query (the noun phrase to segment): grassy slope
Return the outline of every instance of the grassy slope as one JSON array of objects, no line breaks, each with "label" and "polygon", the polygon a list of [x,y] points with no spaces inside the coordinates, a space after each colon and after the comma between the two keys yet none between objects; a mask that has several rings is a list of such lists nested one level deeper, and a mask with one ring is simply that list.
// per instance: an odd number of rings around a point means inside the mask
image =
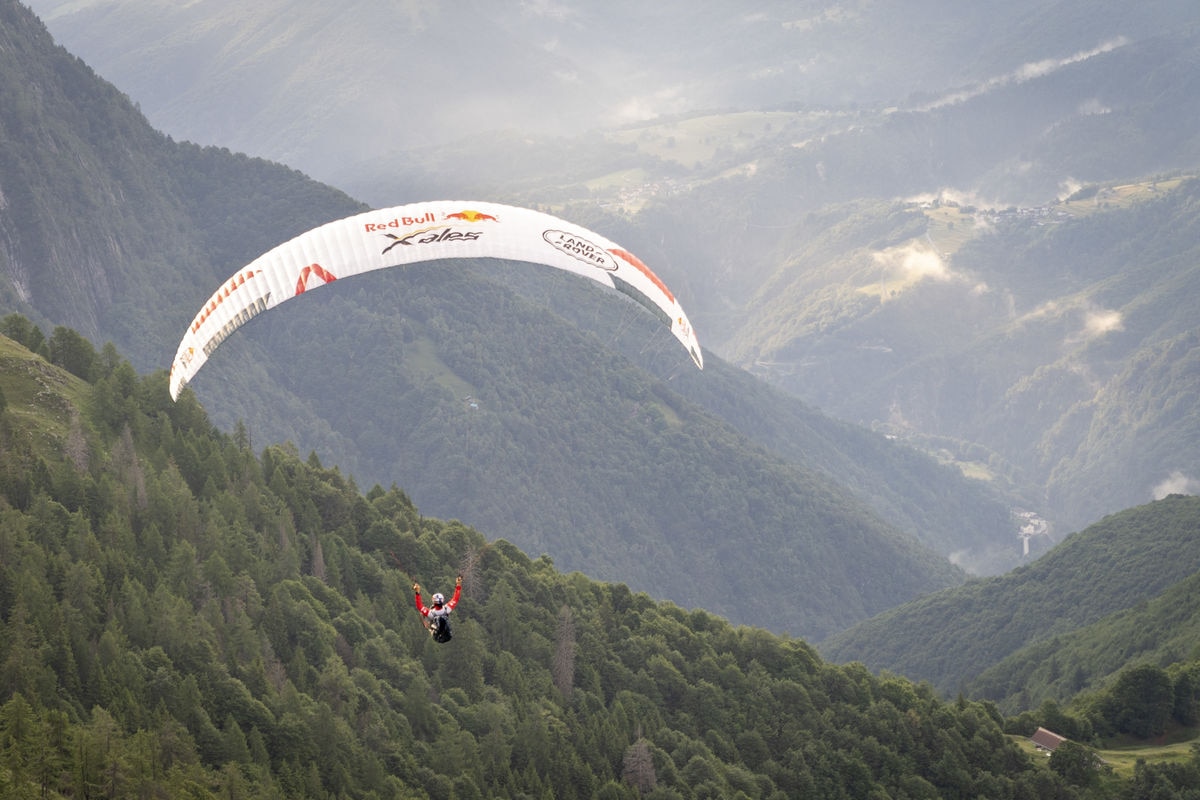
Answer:
[{"label": "grassy slope", "polygon": [[75,410],[81,407],[89,389],[83,381],[49,364],[43,359],[5,336],[0,335],[0,390],[3,394],[11,422],[11,432],[14,442],[52,463],[60,459],[73,430],[80,430],[81,421]]}]

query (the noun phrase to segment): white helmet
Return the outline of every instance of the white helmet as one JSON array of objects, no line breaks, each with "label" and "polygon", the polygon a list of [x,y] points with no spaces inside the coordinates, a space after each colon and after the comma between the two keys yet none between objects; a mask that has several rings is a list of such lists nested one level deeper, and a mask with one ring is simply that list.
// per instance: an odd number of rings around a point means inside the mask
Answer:
[{"label": "white helmet", "polygon": [[443,594],[439,593],[435,593],[432,597],[433,605],[442,605],[445,599]]}]

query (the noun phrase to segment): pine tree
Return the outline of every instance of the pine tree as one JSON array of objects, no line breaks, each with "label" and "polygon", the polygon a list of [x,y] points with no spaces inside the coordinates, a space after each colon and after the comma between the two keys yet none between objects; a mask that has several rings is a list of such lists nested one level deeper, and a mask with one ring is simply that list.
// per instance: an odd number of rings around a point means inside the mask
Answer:
[{"label": "pine tree", "polygon": [[622,779],[625,783],[637,789],[640,793],[644,794],[652,790],[658,784],[649,743],[645,738],[638,738],[626,751],[623,758]]}]

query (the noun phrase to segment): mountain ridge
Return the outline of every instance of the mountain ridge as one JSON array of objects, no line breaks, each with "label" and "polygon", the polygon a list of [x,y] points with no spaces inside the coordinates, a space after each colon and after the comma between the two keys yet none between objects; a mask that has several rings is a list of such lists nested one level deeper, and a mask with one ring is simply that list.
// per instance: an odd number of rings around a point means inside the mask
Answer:
[{"label": "mountain ridge", "polygon": [[[1121,400],[1105,409],[1080,402],[1089,387],[1079,372],[1070,370],[1073,362],[1050,359],[1051,370],[1031,366],[1032,376],[1018,376],[1011,398],[1003,398],[1004,384],[994,379],[987,387],[1012,406],[1001,406],[1003,426],[993,424],[997,416],[973,420],[974,428],[938,430],[929,425],[889,428],[894,421],[918,420],[927,408],[958,416],[966,408],[985,408],[995,398],[984,398],[977,388],[961,383],[973,375],[985,376],[983,370],[1012,359],[1012,351],[998,345],[983,351],[958,348],[973,339],[969,327],[984,318],[983,310],[1003,316],[1007,307],[999,291],[990,297],[962,302],[962,294],[980,283],[947,283],[931,278],[915,282],[917,290],[885,304],[889,313],[901,312],[885,325],[873,319],[860,337],[852,315],[839,311],[833,322],[856,335],[831,342],[825,308],[814,306],[814,315],[807,323],[814,335],[797,343],[798,348],[810,348],[807,355],[858,365],[868,375],[838,375],[811,369],[788,389],[821,392],[821,398],[836,398],[841,414],[927,449],[950,466],[943,470],[931,461],[910,459],[907,468],[883,439],[856,432],[845,440],[846,428],[836,424],[807,424],[808,410],[782,395],[760,393],[750,381],[716,380],[712,370],[703,386],[675,369],[643,332],[635,328],[623,338],[627,357],[673,387],[688,387],[687,399],[713,411],[761,446],[778,453],[786,465],[831,476],[896,528],[973,570],[987,572],[1002,570],[1018,560],[1020,547],[1010,509],[1043,515],[1055,537],[1099,514],[1118,492],[1110,485],[1118,482],[1121,493],[1137,486],[1140,493],[1121,502],[1141,502],[1150,490],[1178,472],[1186,485],[1193,468],[1185,450],[1170,450],[1169,444],[1188,441],[1188,419],[1161,420],[1178,426],[1155,440],[1163,447],[1153,455],[1165,466],[1152,473],[1150,465],[1139,465],[1139,473],[1132,476],[1112,471],[1108,449],[1132,446],[1115,423],[1129,400]],[[950,223],[957,225],[950,240],[957,240],[966,223],[1002,227],[1011,223],[1003,213],[962,207],[954,220],[933,217],[950,206],[946,201],[936,209],[921,209],[915,204],[896,204],[891,200],[859,199],[841,207],[823,203],[823,183],[806,181],[823,157],[839,154],[850,160],[835,162],[861,169],[851,150],[854,136],[879,136],[867,126],[855,134],[855,113],[846,112],[843,136],[795,148],[785,132],[763,126],[751,135],[730,137],[749,141],[746,150],[716,158],[693,176],[698,179],[683,202],[671,206],[659,199],[646,203],[632,216],[597,202],[582,203],[568,190],[562,208],[612,232],[656,265],[671,285],[690,295],[718,292],[735,283],[755,284],[752,275],[771,275],[757,258],[765,253],[779,256],[783,270],[803,267],[801,248],[825,248],[823,258],[836,265],[842,245],[831,238],[821,242],[821,228],[851,221],[842,232],[861,237],[853,254],[856,269],[897,269],[905,265],[903,243],[922,234],[914,225],[926,225],[926,235],[938,224],[938,235],[950,232]],[[231,360],[229,368],[216,374],[231,389],[206,397],[216,419],[229,428],[242,419],[261,437],[300,442],[303,449],[318,448],[325,460],[340,464],[364,481],[387,483],[395,477],[416,493],[418,481],[428,481],[427,491],[468,498],[478,491],[478,485],[456,485],[424,473],[396,475],[398,467],[415,460],[391,456],[384,465],[367,467],[359,449],[376,446],[381,432],[410,430],[406,425],[369,426],[360,419],[347,425],[332,400],[294,391],[297,383],[320,388],[329,369],[297,356],[289,360],[295,369],[269,375],[268,340],[318,342],[321,330],[282,325],[275,329],[246,330],[247,347],[221,354]],[[200,269],[187,269],[188,279],[197,288],[212,276],[212,283],[193,291],[200,300],[231,270],[312,221],[322,221],[362,206],[341,193],[306,182],[299,174],[280,169],[264,181],[252,167],[267,165],[239,156],[236,167],[225,161],[221,150],[184,146],[186,172],[174,162],[171,180],[206,187],[204,200],[190,201],[191,226],[204,236],[201,245],[189,244],[187,235],[171,235],[170,248],[190,247],[199,253]],[[943,122],[974,120],[976,126],[990,113],[1015,108],[1028,90],[1036,90],[1053,98],[1066,96],[1073,80],[1088,85],[1094,74],[1112,75],[1119,64],[1144,61],[1151,48],[1144,43],[1098,55],[1051,73],[1045,85],[1033,80],[1007,87],[996,96],[982,96],[958,107],[939,110]],[[158,314],[162,308],[179,309],[174,322],[155,321],[155,330],[123,330],[118,338],[142,367],[151,368],[165,362],[144,350],[151,341],[165,351],[177,334],[169,332],[174,325],[184,326],[195,307],[191,303],[150,296],[131,304]],[[463,437],[461,397],[432,391],[412,398],[419,404],[437,404],[429,415],[454,442]],[[546,506],[544,493],[539,496],[535,487],[525,487],[530,502],[520,503],[507,492],[494,502],[522,532],[505,531],[513,539],[527,534],[529,546],[536,548],[546,541],[546,532],[535,532],[516,520],[531,503]],[[1047,255],[1034,222],[1026,220],[1027,232],[1007,239],[997,234],[993,252],[974,243],[974,257],[1002,258],[1014,242],[1031,255]],[[891,336],[911,322],[907,356],[915,359],[912,373],[872,368],[869,359],[882,359],[887,348],[899,353]],[[1017,447],[1017,443],[1037,442],[1037,432],[1021,412],[1026,404],[1042,404],[1050,396],[1069,411],[1060,419],[1048,415],[1037,418],[1050,427],[1039,447]],[[1077,320],[1089,325],[1097,316],[1090,311],[1108,312],[1114,310],[1100,305],[1091,310],[1080,294],[1071,305],[1072,313],[1041,329],[1062,339],[1074,333],[1068,326]],[[938,299],[960,303],[957,321],[968,335],[953,335],[956,353],[938,352],[937,341],[946,339],[946,331],[931,325],[953,318],[939,313]],[[596,307],[590,328],[609,340],[625,323],[615,309]],[[913,125],[905,145],[919,145],[931,119],[911,114],[893,117],[892,132]],[[667,140],[640,141],[633,148],[659,171],[670,161],[661,155],[671,149]],[[1046,463],[1029,464],[1029,453],[1037,454],[1078,441],[1105,444],[1104,448],[1051,454],[1062,468],[1055,471],[1051,456],[1044,456]],[[832,286],[824,290],[829,296],[844,295],[857,304],[879,303],[878,296],[862,291],[867,280],[855,286]],[[1133,211],[1117,209],[1103,222],[1093,225],[1113,231],[1136,228],[1138,217]],[[739,235],[715,248],[702,245],[701,228],[713,229],[715,219]],[[690,267],[717,259],[726,262],[730,280],[709,285],[699,279],[706,269]],[[473,386],[439,356],[433,368],[451,386]],[[455,475],[481,475],[468,457],[454,462],[448,456],[443,459]],[[1183,25],[1174,49],[1164,50],[1164,61],[1186,57],[1187,25]],[[556,293],[526,286],[520,290],[559,310],[573,302],[539,297]],[[862,402],[864,385],[874,388],[875,409],[850,412],[851,404]],[[389,297],[377,308],[360,310],[372,317],[400,307],[399,297]],[[434,329],[445,332],[444,348],[459,348],[461,335],[440,323]],[[515,453],[516,429],[510,426],[496,442]],[[1031,340],[1022,348],[1032,353],[1049,351],[1056,342]],[[131,309],[120,317],[124,326],[151,324]],[[754,408],[727,398],[739,394],[759,398],[766,405]],[[417,330],[413,353],[436,340],[423,330]],[[759,165],[760,183],[746,170],[724,173],[724,167]],[[1178,397],[1189,396],[1189,376],[1176,376]],[[273,404],[261,402],[266,386],[282,386]],[[387,357],[409,365],[420,365],[420,358],[391,353]],[[1036,309],[1038,297],[1021,295],[1016,287],[1009,293]],[[904,387],[887,385],[903,374],[915,377],[915,382]],[[41,321],[49,321],[26,303],[13,306]],[[1098,365],[1112,371],[1107,352],[1095,351]],[[956,468],[985,480],[969,482],[952,475]],[[383,394],[378,403],[385,408],[397,395],[398,387]],[[790,306],[772,314],[790,319],[802,319]],[[901,281],[886,275],[874,285],[895,288]],[[1002,442],[990,441],[977,433],[994,427]],[[1090,477],[1102,474],[1109,487],[1092,489]],[[325,417],[317,418],[310,411],[316,402],[330,409]],[[1094,409],[1090,423],[1098,426],[1094,433],[1079,433]],[[86,237],[81,233],[74,236],[75,248],[86,250]],[[561,286],[561,297],[578,298],[571,286]],[[1128,96],[1129,85],[1114,87],[1114,96]],[[771,364],[770,353],[761,352],[753,361]],[[752,196],[729,191],[744,186],[754,188]],[[925,293],[930,306],[907,299]],[[607,156],[597,157],[597,171],[610,163]],[[341,394],[340,387],[325,386],[333,399]],[[863,119],[876,120],[877,109],[867,109]],[[155,233],[181,228],[177,225],[159,225]],[[142,251],[138,258],[154,258],[155,248]],[[1169,12],[1173,5],[1155,6],[1155,14]],[[1050,544],[1040,538],[1030,541],[1036,549]],[[965,247],[960,241],[953,257],[959,260]],[[580,484],[602,485],[589,475]],[[467,316],[483,316],[487,309],[471,310]],[[792,428],[800,428],[804,434],[788,438]],[[572,314],[560,311],[559,316],[577,323]],[[1108,202],[1099,193],[1095,197],[1098,207]],[[558,468],[552,478],[562,480],[565,471]],[[472,336],[492,335],[475,327]],[[566,152],[581,153],[583,148],[563,147]],[[1187,75],[1167,84],[1179,87]],[[428,451],[428,443],[419,443],[416,450]],[[286,208],[276,203],[283,197],[290,203]],[[453,515],[448,507],[439,506],[439,512]],[[1075,119],[1076,110],[1069,108],[1064,113]],[[729,202],[731,197],[745,198],[745,202]],[[1121,332],[1108,332],[1110,342]],[[592,357],[580,354],[579,364]],[[980,79],[997,72],[987,69]],[[535,154],[539,149],[535,143],[528,148]],[[557,158],[546,161],[552,170]],[[728,293],[733,303],[739,292]],[[178,262],[189,263],[181,252]],[[808,196],[798,197],[797,186]],[[1054,476],[1047,489],[1047,474]],[[966,366],[955,357],[969,359]],[[1170,157],[1181,157],[1179,148]],[[691,311],[693,297],[685,304]],[[564,529],[560,521],[551,527]],[[250,215],[262,212],[261,220]],[[952,262],[952,273],[960,264]]]},{"label": "mountain ridge", "polygon": [[[962,579],[962,573],[928,548],[962,548],[956,515],[941,515],[936,537],[916,538],[936,515],[915,516],[922,503],[911,491],[930,491],[896,469],[844,460],[839,470],[860,484],[847,492],[838,473],[796,459],[802,439],[784,459],[669,388],[679,353],[650,347],[635,308],[592,295],[585,303],[606,339],[572,331],[571,315],[556,316],[473,274],[414,270],[373,282],[365,277],[303,297],[295,314],[262,315],[228,341],[193,389],[225,405],[212,415],[231,431],[241,424],[256,441],[290,441],[367,484],[400,485],[428,510],[446,518],[471,516],[473,523],[576,568],[610,574],[619,561],[637,588],[667,593],[686,602],[721,607],[736,617],[819,636],[920,592]],[[124,208],[96,202],[106,213],[92,218],[84,207],[56,232],[55,243],[72,243],[44,266],[45,287],[9,307],[49,327],[102,318],[112,339],[141,371],[161,369],[199,304],[230,271],[289,234],[362,207],[350,198],[280,165],[156,136],[123,98],[110,93],[112,127],[63,127],[73,137],[104,136],[106,149],[123,149],[119,131],[132,126],[153,148],[153,158],[121,158],[138,169]],[[111,319],[47,304],[57,281],[75,281],[74,249],[85,250],[86,232],[106,231],[103,241],[124,241],[125,230],[134,230],[118,252],[99,251],[108,281],[130,287]],[[95,77],[22,18],[24,58],[5,62],[5,97],[18,94],[22,64],[41,64],[41,81],[61,70],[80,89]],[[32,212],[52,221],[55,185],[89,184],[72,161],[46,159],[39,149],[30,160],[41,168],[0,173],[7,196],[17,187],[38,199]],[[966,502],[990,522],[975,538],[985,541],[1008,524],[1003,501],[982,493]],[[897,487],[882,509],[904,526],[902,531],[866,507],[862,485],[895,482]],[[608,349],[614,330],[645,354],[658,378]],[[0,217],[5,235],[36,248],[42,241],[19,223],[28,205]],[[738,603],[745,583],[781,582],[788,597],[772,606],[760,594]],[[108,176],[104,156],[82,146],[79,160],[121,189],[122,171]],[[963,485],[961,477],[923,465],[920,472],[937,486]],[[459,386],[473,387],[481,402],[471,430]],[[840,438],[841,427],[811,415],[814,437]],[[12,155],[41,143],[8,132],[5,141]],[[678,559],[697,566],[697,581],[662,567]],[[753,380],[719,368],[734,394]],[[726,563],[714,564],[702,555],[713,548],[726,553]],[[743,396],[777,404],[782,399],[756,391]],[[855,433],[864,453],[883,446]],[[40,111],[49,122],[59,106],[45,101]],[[613,492],[618,485],[639,502],[634,507]],[[818,550],[828,576],[805,557]],[[609,447],[614,441],[628,448],[619,461]],[[121,215],[138,223],[131,229],[119,228]],[[847,537],[844,546],[830,539],[834,530]],[[472,439],[469,456],[462,444],[469,429]],[[822,591],[806,595],[805,580]],[[655,544],[638,558],[642,541]]]}]

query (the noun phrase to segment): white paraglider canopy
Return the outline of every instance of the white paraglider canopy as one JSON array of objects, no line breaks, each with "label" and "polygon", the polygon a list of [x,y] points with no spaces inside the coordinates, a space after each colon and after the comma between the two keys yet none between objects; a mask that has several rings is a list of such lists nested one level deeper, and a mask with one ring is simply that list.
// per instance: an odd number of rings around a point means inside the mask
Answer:
[{"label": "white paraglider canopy", "polygon": [[205,303],[182,338],[170,372],[170,393],[173,401],[221,343],[249,319],[293,297],[339,279],[374,270],[440,259],[493,258],[544,264],[583,276],[627,294],[663,321],[702,370],[703,358],[699,343],[684,311],[667,286],[636,256],[597,233],[540,211],[493,203],[469,201],[430,201],[366,212],[316,227],[265,253],[232,275]]}]

